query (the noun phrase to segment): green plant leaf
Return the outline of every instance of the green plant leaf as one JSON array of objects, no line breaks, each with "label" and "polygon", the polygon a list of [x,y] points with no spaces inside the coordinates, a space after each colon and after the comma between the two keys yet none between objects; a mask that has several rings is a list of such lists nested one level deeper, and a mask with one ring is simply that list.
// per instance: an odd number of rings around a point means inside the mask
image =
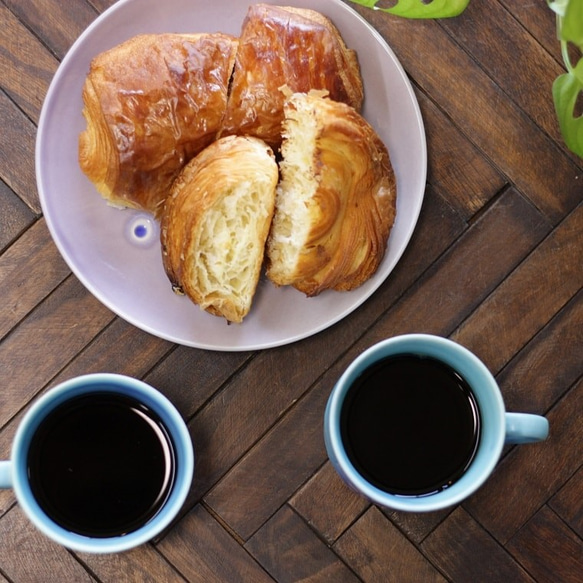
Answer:
[{"label": "green plant leaf", "polygon": [[563,15],[560,27],[560,40],[567,42],[571,42],[575,44],[583,51],[583,0],[569,0]]},{"label": "green plant leaf", "polygon": [[465,10],[470,0],[398,0],[394,6],[388,8],[378,7],[376,5],[380,0],[350,0],[353,2],[375,10],[379,10],[396,15],[401,17],[413,19],[429,19],[455,17]]},{"label": "green plant leaf", "polygon": [[559,15],[564,16],[567,7],[570,0],[554,0],[552,1],[548,1],[549,8]]},{"label": "green plant leaf", "polygon": [[583,78],[583,58],[581,58],[575,69],[576,74],[566,73],[560,76],[554,81],[552,90],[555,108],[561,132],[566,145],[573,152],[583,159],[583,115],[575,116],[575,111],[576,105],[580,92],[583,92],[583,84],[578,77]]},{"label": "green plant leaf", "polygon": [[557,35],[561,45],[562,56],[567,72],[556,79],[552,89],[553,99],[561,133],[567,147],[578,156],[583,158],[583,115],[576,115],[577,106],[579,99],[583,100],[583,57],[579,57],[578,62],[573,64],[568,50],[570,42],[576,46],[583,52],[583,0],[556,0],[548,2],[548,6],[557,14]]}]

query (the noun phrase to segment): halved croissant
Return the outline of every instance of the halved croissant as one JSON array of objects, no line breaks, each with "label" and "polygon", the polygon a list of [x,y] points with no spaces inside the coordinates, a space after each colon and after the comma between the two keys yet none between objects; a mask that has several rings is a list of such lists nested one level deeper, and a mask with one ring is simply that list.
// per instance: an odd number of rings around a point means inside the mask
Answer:
[{"label": "halved croissant", "polygon": [[115,205],[146,210],[156,214],[178,172],[195,155],[214,140],[220,128],[226,106],[228,84],[231,76],[238,41],[230,35],[218,34],[161,34],[139,35],[99,55],[93,60],[83,89],[84,111],[87,127],[79,137],[79,161],[82,169],[103,196]]},{"label": "halved croissant", "polygon": [[283,105],[286,97],[283,88],[288,92],[307,92],[312,89],[328,91],[331,98],[337,101],[345,102],[359,110],[363,100],[363,86],[356,54],[353,50],[348,49],[338,31],[328,18],[313,10],[261,4],[250,6],[243,23],[225,118],[221,135],[238,134],[251,135],[261,138],[275,149],[281,144],[281,124],[283,120]]},{"label": "halved croissant", "polygon": [[285,105],[284,137],[280,167],[282,179],[277,188],[276,209],[267,246],[268,265],[267,275],[276,285],[291,285],[311,297],[327,289],[350,290],[362,284],[375,273],[384,255],[396,212],[396,182],[387,149],[372,127],[351,107],[314,94],[294,94]]},{"label": "halved croissant", "polygon": [[204,310],[233,322],[240,323],[250,310],[262,267],[265,243],[274,211],[275,189],[278,179],[278,167],[271,149],[263,142],[254,138],[230,136],[218,140],[206,148],[186,166],[174,183],[161,217],[161,237],[163,262],[166,272],[176,291],[182,291]]}]

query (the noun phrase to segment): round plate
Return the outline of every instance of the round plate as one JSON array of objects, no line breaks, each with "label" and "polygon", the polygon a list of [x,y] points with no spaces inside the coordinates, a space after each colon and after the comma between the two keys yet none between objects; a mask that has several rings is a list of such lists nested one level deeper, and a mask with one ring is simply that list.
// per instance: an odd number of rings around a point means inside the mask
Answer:
[{"label": "round plate", "polygon": [[206,349],[232,351],[263,349],[293,342],[317,333],[342,319],[369,298],[392,271],[409,241],[418,218],[424,194],[427,162],[424,128],[417,101],[410,84],[397,58],[379,34],[356,12],[339,0],[286,0],[285,5],[311,8],[328,16],[340,31],[347,45],[357,51],[365,89],[364,117],[373,125],[388,148],[397,178],[397,214],[384,259],[376,274],[362,286],[350,292],[328,291],[309,299],[291,287],[276,288],[262,275],[251,311],[242,324],[227,324],[225,320],[205,313],[188,299],[174,294],[162,266],[157,224],[146,214],[131,210],[119,210],[108,205],[81,171],[78,162],[78,136],[85,126],[82,114],[82,88],[92,57],[140,33],[181,32],[222,32],[238,35],[249,4],[236,0],[121,0],[97,18],[79,38],[63,60],[51,84],[41,113],[36,144],[36,174],[42,208],[53,239],[70,268],[91,293],[116,314],[145,331],[176,343]]}]

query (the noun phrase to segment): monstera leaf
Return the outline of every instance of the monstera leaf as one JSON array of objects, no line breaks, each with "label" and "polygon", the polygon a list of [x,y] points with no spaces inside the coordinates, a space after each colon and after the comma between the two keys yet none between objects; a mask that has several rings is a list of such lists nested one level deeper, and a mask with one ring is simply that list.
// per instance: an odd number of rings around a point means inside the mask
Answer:
[{"label": "monstera leaf", "polygon": [[350,0],[353,2],[371,8],[389,13],[406,18],[419,19],[430,19],[452,17],[459,15],[466,7],[471,0],[398,0],[391,2],[392,6],[384,7],[382,5],[388,3],[381,0]]}]

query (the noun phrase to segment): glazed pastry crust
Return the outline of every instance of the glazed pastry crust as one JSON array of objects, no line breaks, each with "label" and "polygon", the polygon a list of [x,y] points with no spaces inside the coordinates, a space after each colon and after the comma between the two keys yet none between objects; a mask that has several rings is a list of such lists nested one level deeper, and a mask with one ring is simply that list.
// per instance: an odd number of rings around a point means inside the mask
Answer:
[{"label": "glazed pastry crust", "polygon": [[176,291],[184,293],[203,309],[230,322],[240,323],[250,310],[262,268],[265,245],[274,211],[276,185],[278,180],[278,167],[272,150],[262,141],[254,138],[230,136],[218,140],[205,149],[186,166],[174,183],[161,217],[161,237],[163,262],[167,274]]},{"label": "glazed pastry crust", "polygon": [[216,138],[225,112],[228,86],[238,41],[230,35],[218,34],[173,34],[139,35],[99,55],[93,60],[83,89],[84,115],[87,125],[79,140],[79,160],[81,168],[104,197],[115,206],[143,209],[157,215],[175,177],[188,161]]},{"label": "glazed pastry crust", "polygon": [[267,248],[268,261],[267,276],[277,285],[291,285],[311,297],[329,289],[347,291],[360,286],[375,273],[383,258],[396,212],[396,182],[387,149],[371,126],[351,107],[314,94],[295,94],[285,104],[284,141],[282,145],[281,181],[277,188],[276,209]]},{"label": "glazed pastry crust", "polygon": [[250,7],[242,26],[232,83],[222,135],[237,134],[256,136],[264,140],[275,149],[280,145],[284,102],[288,94],[296,92],[307,92],[312,89],[327,90],[331,99],[347,103],[359,111],[363,101],[363,86],[356,54],[353,50],[348,49],[335,26],[323,15],[313,10],[258,4]]}]

